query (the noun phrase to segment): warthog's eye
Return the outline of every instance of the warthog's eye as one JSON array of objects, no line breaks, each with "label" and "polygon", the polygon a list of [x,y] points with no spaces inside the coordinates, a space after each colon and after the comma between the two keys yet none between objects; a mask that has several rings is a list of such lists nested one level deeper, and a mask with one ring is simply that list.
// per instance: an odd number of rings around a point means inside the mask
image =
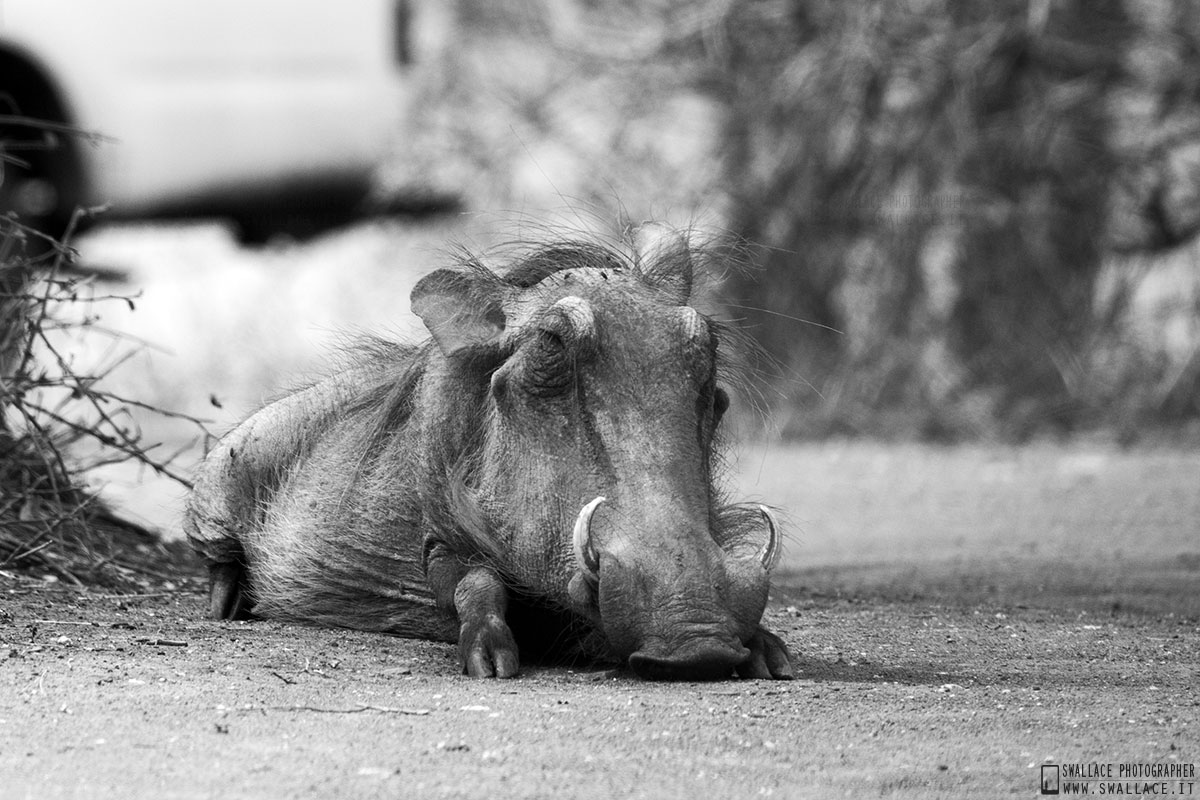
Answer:
[{"label": "warthog's eye", "polygon": [[697,399],[697,408],[700,426],[700,431],[705,440],[714,434],[730,404],[728,393],[724,389],[713,382],[708,382]]},{"label": "warthog's eye", "polygon": [[709,428],[709,432],[714,432],[721,422],[721,417],[725,417],[725,413],[730,407],[730,394],[719,386],[713,386],[713,406],[712,427]]},{"label": "warthog's eye", "polygon": [[538,330],[537,335],[539,348],[547,352],[554,353],[559,352],[565,349],[565,345],[561,336],[555,332],[544,328]]},{"label": "warthog's eye", "polygon": [[730,399],[728,394],[722,387],[716,386],[713,392],[713,423],[715,427],[729,407],[730,403]]},{"label": "warthog's eye", "polygon": [[545,397],[563,393],[571,386],[574,374],[573,357],[561,336],[554,331],[543,328],[537,331],[528,353],[524,384],[531,395]]}]

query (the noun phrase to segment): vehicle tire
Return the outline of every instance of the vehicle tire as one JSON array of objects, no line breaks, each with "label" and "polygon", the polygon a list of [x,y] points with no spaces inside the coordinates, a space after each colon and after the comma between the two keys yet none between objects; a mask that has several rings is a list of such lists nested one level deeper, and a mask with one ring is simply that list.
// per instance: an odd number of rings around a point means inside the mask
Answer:
[{"label": "vehicle tire", "polygon": [[[69,120],[51,85],[32,65],[0,53],[0,114],[8,118],[0,127],[0,214],[15,214],[19,223],[56,240],[62,238],[82,197],[82,168],[76,137],[69,132]],[[26,253],[31,256],[50,249],[50,244],[38,236],[27,237]]]}]

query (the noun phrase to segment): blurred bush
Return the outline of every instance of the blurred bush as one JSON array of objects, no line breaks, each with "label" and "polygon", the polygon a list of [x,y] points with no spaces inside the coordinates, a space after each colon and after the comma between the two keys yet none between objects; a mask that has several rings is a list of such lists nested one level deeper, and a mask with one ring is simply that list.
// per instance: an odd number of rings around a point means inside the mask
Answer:
[{"label": "blurred bush", "polygon": [[441,46],[430,64],[404,165],[417,182],[457,184],[475,208],[507,208],[533,216],[550,207],[584,207],[602,216],[715,223],[759,246],[754,269],[727,284],[732,313],[743,318],[782,367],[787,433],[1014,437],[1102,428],[1129,434],[1153,425],[1200,419],[1200,306],[1195,251],[1186,250],[1200,224],[1200,8],[1188,0],[757,0],[570,2],[457,0],[445,13]]},{"label": "blurred bush", "polygon": [[[1195,148],[1200,147],[1200,10],[1193,3],[1128,0],[942,0],[763,3],[735,0],[723,19],[725,47],[708,62],[731,105],[724,156],[734,229],[762,245],[762,274],[735,287],[770,351],[812,383],[821,397],[800,407],[789,426],[796,432],[911,433],[950,438],[982,434],[1012,437],[1106,426],[1128,432],[1150,422],[1200,417],[1197,339],[1174,357],[1147,347],[1122,323],[1137,282],[1113,278],[1111,270],[1134,270],[1128,254],[1168,251],[1192,238],[1200,222]],[[800,325],[787,317],[799,317],[825,327]]]},{"label": "blurred bush", "polygon": [[611,228],[612,220],[666,219],[682,225],[724,219],[712,189],[720,181],[721,163],[712,156],[720,147],[725,106],[696,81],[698,64],[663,52],[663,35],[671,21],[672,3],[554,2],[548,0],[420,2],[414,32],[416,98],[385,179],[387,191],[411,197],[425,192],[466,197],[471,208],[534,226],[559,212],[566,227]]}]

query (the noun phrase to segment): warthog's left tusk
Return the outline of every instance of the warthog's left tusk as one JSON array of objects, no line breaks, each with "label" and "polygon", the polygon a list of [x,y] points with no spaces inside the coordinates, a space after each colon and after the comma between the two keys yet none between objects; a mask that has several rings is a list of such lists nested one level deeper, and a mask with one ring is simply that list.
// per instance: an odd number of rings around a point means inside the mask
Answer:
[{"label": "warthog's left tusk", "polygon": [[767,507],[760,504],[759,509],[768,529],[768,539],[757,555],[765,570],[770,571],[777,565],[782,552],[782,543],[779,531],[779,526],[772,511]]},{"label": "warthog's left tusk", "polygon": [[591,532],[590,528],[592,516],[596,508],[607,499],[602,496],[598,496],[583,507],[578,516],[574,526],[573,539],[574,551],[577,562],[584,577],[595,585],[599,583],[599,558],[591,542]]}]

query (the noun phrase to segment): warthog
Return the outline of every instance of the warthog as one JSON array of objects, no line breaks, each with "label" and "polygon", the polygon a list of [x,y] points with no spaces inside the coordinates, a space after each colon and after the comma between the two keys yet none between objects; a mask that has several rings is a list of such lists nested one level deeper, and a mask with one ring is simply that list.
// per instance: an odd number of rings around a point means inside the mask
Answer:
[{"label": "warthog", "polygon": [[790,678],[792,669],[786,645],[760,624],[781,542],[776,520],[765,506],[726,505],[714,484],[714,433],[730,399],[717,380],[727,331],[688,305],[693,283],[693,255],[684,242],[636,256],[584,242],[541,247],[500,273],[473,262],[431,273],[416,284],[410,302],[433,338],[418,347],[378,341],[363,344],[341,372],[262,408],[223,439],[206,457],[187,507],[184,529],[209,566],[211,614],[219,619],[256,615],[457,642],[464,671],[473,676],[511,677],[518,672],[518,642],[527,653],[558,648],[619,661],[649,679]]}]

